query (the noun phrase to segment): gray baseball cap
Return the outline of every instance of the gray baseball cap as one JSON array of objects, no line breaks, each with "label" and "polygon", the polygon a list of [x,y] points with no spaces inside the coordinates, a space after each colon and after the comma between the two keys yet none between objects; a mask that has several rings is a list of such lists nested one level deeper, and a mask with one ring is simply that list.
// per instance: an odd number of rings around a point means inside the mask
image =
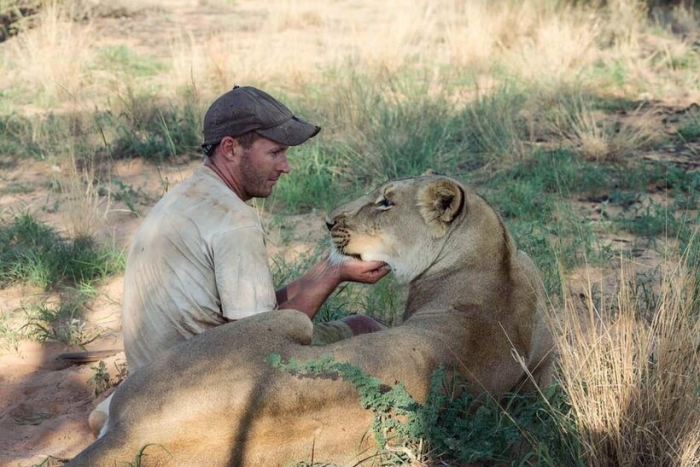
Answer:
[{"label": "gray baseball cap", "polygon": [[252,131],[270,140],[286,146],[295,146],[301,144],[318,133],[322,128],[305,121],[294,115],[288,108],[265,92],[250,86],[241,87],[237,86],[215,100],[206,112],[203,122],[204,147],[218,144],[224,136],[237,137]]}]

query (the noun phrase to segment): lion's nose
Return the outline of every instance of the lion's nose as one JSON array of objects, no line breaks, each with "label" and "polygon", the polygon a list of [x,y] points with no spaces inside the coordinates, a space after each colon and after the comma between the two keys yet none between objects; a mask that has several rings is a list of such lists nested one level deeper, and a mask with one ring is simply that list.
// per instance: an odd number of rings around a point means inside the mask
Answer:
[{"label": "lion's nose", "polygon": [[343,227],[347,216],[341,213],[337,214],[331,214],[326,217],[325,222],[327,227],[329,231],[340,223]]}]

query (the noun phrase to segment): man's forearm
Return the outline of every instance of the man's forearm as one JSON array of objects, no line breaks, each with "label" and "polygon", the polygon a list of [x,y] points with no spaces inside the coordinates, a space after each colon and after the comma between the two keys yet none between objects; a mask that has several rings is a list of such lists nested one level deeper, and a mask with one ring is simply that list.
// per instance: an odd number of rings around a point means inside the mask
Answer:
[{"label": "man's forearm", "polygon": [[341,282],[337,270],[331,267],[324,261],[318,264],[300,278],[290,283],[276,292],[278,305],[278,309],[294,309],[302,312],[313,318],[326,300],[333,292]]}]

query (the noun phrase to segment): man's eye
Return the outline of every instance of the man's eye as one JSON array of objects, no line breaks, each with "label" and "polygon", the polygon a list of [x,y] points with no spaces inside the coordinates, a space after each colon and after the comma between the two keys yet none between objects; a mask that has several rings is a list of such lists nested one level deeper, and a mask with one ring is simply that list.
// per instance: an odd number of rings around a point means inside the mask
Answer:
[{"label": "man's eye", "polygon": [[386,198],[382,198],[376,202],[376,206],[380,209],[382,210],[386,210],[392,207],[395,204]]}]

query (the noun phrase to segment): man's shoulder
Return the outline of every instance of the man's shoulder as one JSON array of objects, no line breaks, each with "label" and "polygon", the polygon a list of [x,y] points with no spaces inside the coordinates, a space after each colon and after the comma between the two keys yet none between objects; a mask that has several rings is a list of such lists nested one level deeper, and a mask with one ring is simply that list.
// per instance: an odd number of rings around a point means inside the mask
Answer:
[{"label": "man's shoulder", "polygon": [[206,171],[199,169],[190,177],[182,182],[165,194],[144,219],[135,238],[151,237],[156,231],[158,236],[190,241],[200,239],[206,242],[223,233],[245,227],[253,227],[261,229],[258,215],[256,211],[237,197],[228,187],[214,179]]},{"label": "man's shoulder", "polygon": [[257,214],[254,209],[244,202],[232,191],[207,167],[202,166],[191,176],[165,195],[159,203],[162,209],[172,214],[177,214],[189,217],[219,220],[225,223],[234,222],[248,222],[257,220]]}]

